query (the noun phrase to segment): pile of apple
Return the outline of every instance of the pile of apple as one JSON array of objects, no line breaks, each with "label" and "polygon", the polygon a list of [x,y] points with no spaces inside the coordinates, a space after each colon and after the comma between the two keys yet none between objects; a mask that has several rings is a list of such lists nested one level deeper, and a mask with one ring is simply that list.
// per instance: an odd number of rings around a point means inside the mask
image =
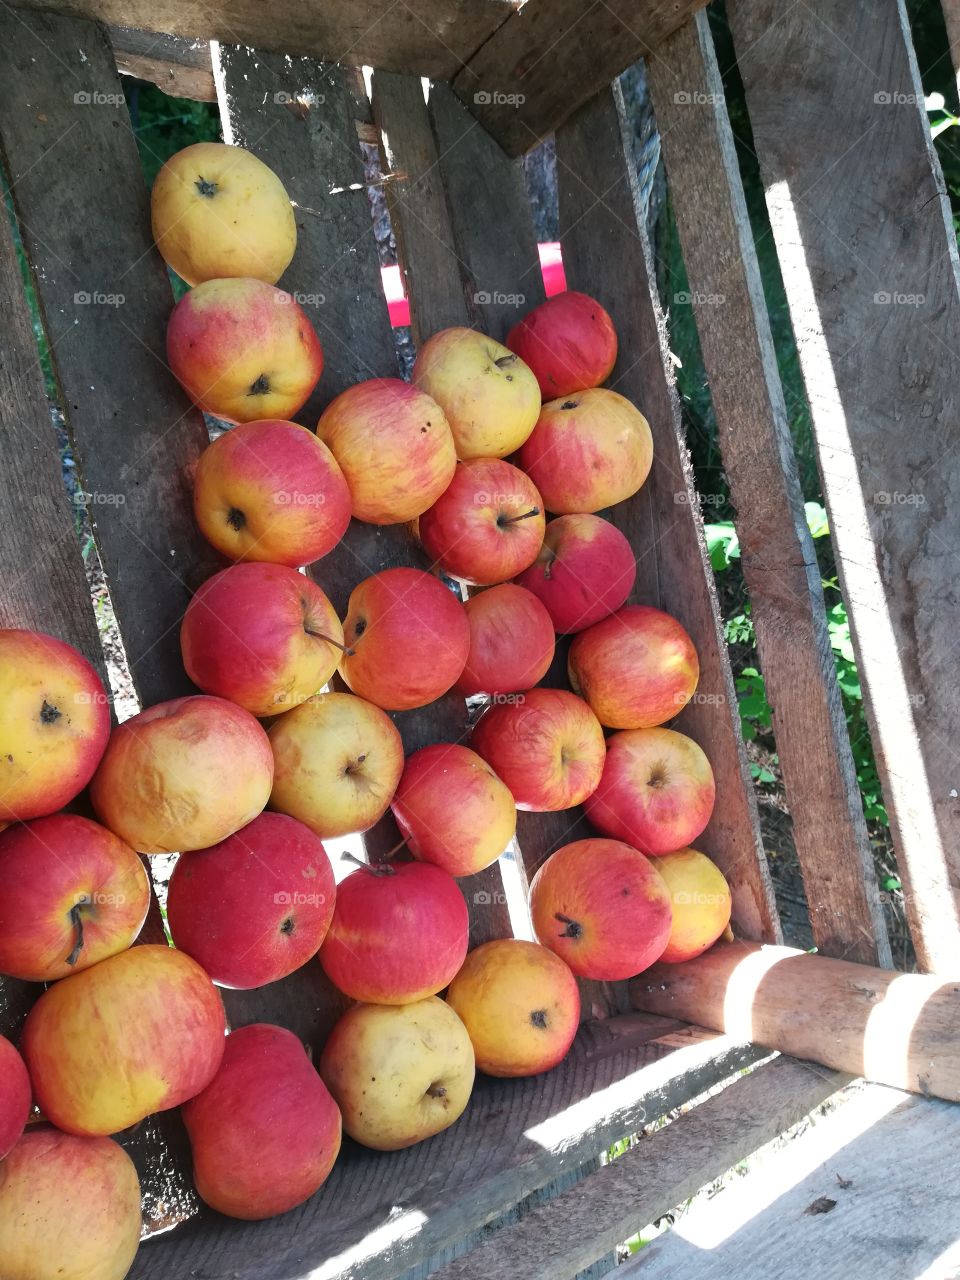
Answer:
[{"label": "pile of apple", "polygon": [[[293,422],[322,374],[322,345],[296,299],[274,286],[296,248],[294,214],[278,177],[243,149],[202,143],[169,160],[153,189],[153,230],[163,257],[192,287],[174,308],[168,331],[169,366],[196,405],[236,425],[207,447],[195,472],[195,515],[203,534],[232,564],[199,587],[182,619],[182,661],[201,694],[152,706],[111,729],[108,697],[92,666],[60,639],[27,631],[0,631],[0,929],[0,973],[48,985],[28,1015],[19,1048],[0,1042],[0,1271],[37,1280],[67,1273],[102,1280],[125,1276],[140,1238],[140,1196],[133,1164],[111,1137],[156,1112],[182,1106],[201,1199],[224,1214],[252,1220],[289,1211],[319,1189],[337,1158],[342,1132],[378,1150],[400,1149],[445,1129],[465,1110],[477,1069],[495,1076],[525,1076],[553,1068],[569,1050],[581,1016],[577,978],[624,980],[658,960],[682,962],[712,945],[728,925],[731,897],[719,869],[689,845],[705,829],[715,800],[712,769],[698,745],[664,725],[679,713],[698,685],[698,654],[681,624],[656,608],[627,605],[637,571],[628,539],[598,513],[637,493],[652,467],[652,434],[640,411],[604,383],[618,355],[615,327],[597,301],[569,291],[533,309],[501,344],[465,327],[435,333],[419,352],[411,382],[378,377],[348,388],[325,409],[314,432]],[[558,811],[582,805],[599,836],[559,847],[533,877],[529,901],[537,943],[505,938],[468,950],[468,910],[457,879],[484,870],[512,844],[517,810]],[[268,1024],[227,1031],[219,987],[256,989],[315,963],[350,1001],[315,1066],[291,1031]],[[320,587],[301,571],[338,546],[352,518],[380,526],[412,523],[434,573],[404,566],[371,573],[353,590],[343,622]],[[389,713],[423,707],[451,692],[488,699],[467,744],[438,742],[407,757]],[[404,840],[402,856],[355,870],[337,887],[323,841],[372,828],[391,809]],[[136,945],[152,892],[140,855],[177,852],[166,908],[173,946]],[[570,635],[569,690],[537,686],[553,663],[556,634]],[[96,819],[65,810],[84,791]],[[440,575],[478,589],[466,601]],[[322,691],[337,671],[347,691]],[[24,1130],[33,1101],[44,1119]]]}]

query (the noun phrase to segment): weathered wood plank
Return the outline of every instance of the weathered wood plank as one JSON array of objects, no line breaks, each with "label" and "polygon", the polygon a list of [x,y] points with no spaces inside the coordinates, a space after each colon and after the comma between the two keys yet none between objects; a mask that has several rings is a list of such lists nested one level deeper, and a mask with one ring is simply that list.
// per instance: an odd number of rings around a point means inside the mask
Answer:
[{"label": "weathered wood plank", "polygon": [[816,945],[825,954],[888,967],[891,962],[870,845],[835,671],[817,557],[807,525],[797,467],[735,148],[707,15],[702,11],[662,43],[647,69],[717,426],[717,433],[730,490],[762,668]]},{"label": "weathered wood plank", "polygon": [[960,849],[956,767],[949,745],[960,737],[960,689],[951,674],[957,645],[960,455],[952,446],[960,416],[956,355],[960,348],[960,264],[940,167],[932,147],[904,7],[900,0],[883,0],[869,9],[822,0],[784,12],[770,0],[734,0],[729,11],[812,417],[825,497],[904,888],[906,910],[921,967],[960,972]]},{"label": "weathered wood plank", "polygon": [[119,72],[153,83],[171,97],[210,102],[217,101],[209,41],[179,37],[155,32],[112,26],[108,32]]},{"label": "weathered wood plank", "polygon": [[654,465],[648,482],[635,498],[604,513],[630,538],[639,565],[635,600],[663,608],[681,621],[697,644],[701,668],[700,689],[674,724],[699,742],[709,756],[716,778],[718,798],[715,813],[699,844],[722,868],[732,887],[735,932],[744,937],[778,941],[781,932],[760,839],[755,798],[746,765],[733,682],[719,621],[715,587],[705,548],[688,453],[683,440],[663,318],[655,300],[650,251],[621,134],[622,100],[616,85],[585,106],[556,135],[562,245],[569,286],[590,292],[610,311],[619,334],[621,352],[608,385],[635,402],[649,419],[654,439]]}]

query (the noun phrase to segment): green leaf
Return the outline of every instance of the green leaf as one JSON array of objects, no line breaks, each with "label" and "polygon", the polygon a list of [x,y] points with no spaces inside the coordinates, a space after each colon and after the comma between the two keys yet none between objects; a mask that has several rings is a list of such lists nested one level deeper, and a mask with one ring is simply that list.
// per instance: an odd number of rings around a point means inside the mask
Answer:
[{"label": "green leaf", "polygon": [[738,537],[732,521],[704,524],[704,532],[712,566],[716,572],[728,568],[731,561],[740,557],[740,547]]},{"label": "green leaf", "polygon": [[804,504],[807,523],[812,538],[820,538],[828,535],[830,531],[826,512],[823,505],[814,501],[809,501]]}]

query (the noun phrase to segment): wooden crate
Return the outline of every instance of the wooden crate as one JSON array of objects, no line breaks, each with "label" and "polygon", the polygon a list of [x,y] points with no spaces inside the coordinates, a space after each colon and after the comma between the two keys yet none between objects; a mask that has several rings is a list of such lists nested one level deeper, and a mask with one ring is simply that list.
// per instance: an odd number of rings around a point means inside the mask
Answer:
[{"label": "wooden crate", "polygon": [[[296,205],[300,245],[282,285],[303,298],[326,351],[326,369],[303,422],[352,382],[398,370],[365,188],[360,140],[378,143],[416,338],[465,322],[500,337],[543,290],[527,196],[515,155],[555,131],[564,260],[569,286],[592,292],[613,314],[621,353],[610,383],[640,405],[654,429],[655,467],[641,494],[607,514],[629,536],[639,564],[635,600],[665,607],[691,631],[701,656],[701,690],[676,723],[707,750],[719,784],[716,814],[701,841],[731,881],[737,937],[775,944],[781,937],[680,416],[668,343],[615,74],[644,53],[716,417],[816,944],[825,955],[882,967],[890,958],[752,238],[707,17],[697,2],[578,7],[564,0],[389,3],[315,0],[279,13],[248,0],[194,7],[179,0],[47,0],[0,13],[0,146],[64,415],[137,693],[144,705],[185,692],[177,626],[192,590],[220,564],[194,528],[191,475],[208,433],[165,366],[164,333],[173,297],[150,236],[148,202],[117,66],[189,96],[218,99],[226,139],[248,147],[279,173]],[[819,0],[781,13],[772,0],[727,0],[811,409],[822,474],[919,960],[927,970],[960,972],[958,799],[953,756],[960,706],[951,670],[958,463],[940,456],[956,415],[956,382],[941,351],[960,351],[956,250],[900,0],[879,0],[868,16],[838,0]],[[569,1059],[548,1076],[520,1082],[480,1080],[466,1115],[446,1133],[410,1151],[381,1156],[349,1144],[324,1189],[294,1213],[253,1227],[198,1211],[178,1116],[159,1115],[122,1139],[141,1169],[149,1234],[131,1276],[186,1279],[507,1274],[565,1277],[607,1265],[624,1213],[580,1219],[570,1205],[598,1203],[596,1159],[608,1145],[765,1056],[743,1035],[718,1034],[666,1014],[633,1012],[627,984],[583,984],[585,1022]],[[58,634],[104,668],[11,229],[0,226],[0,441],[0,622]],[[745,1120],[736,1132],[700,1107],[702,1140],[676,1143],[656,1166],[659,1212],[802,1115],[841,1083],[841,1075],[783,1064],[771,1084],[731,1085]],[[224,993],[231,1025],[276,1020],[318,1050],[343,1003],[315,963],[266,990]],[[309,570],[342,612],[353,585],[378,568],[425,563],[406,530],[353,524],[340,549]],[[520,876],[528,878],[552,850],[586,829],[582,813],[519,815]],[[499,866],[463,881],[474,943],[512,933]],[[467,707],[455,696],[396,718],[407,750],[465,735]],[[15,1035],[37,989],[8,980],[0,984],[0,1028]],[[397,838],[387,819],[365,839],[374,860]],[[551,1222],[549,1251],[532,1226]],[[358,65],[374,64],[366,92]],[[155,915],[145,936],[163,938]]]}]

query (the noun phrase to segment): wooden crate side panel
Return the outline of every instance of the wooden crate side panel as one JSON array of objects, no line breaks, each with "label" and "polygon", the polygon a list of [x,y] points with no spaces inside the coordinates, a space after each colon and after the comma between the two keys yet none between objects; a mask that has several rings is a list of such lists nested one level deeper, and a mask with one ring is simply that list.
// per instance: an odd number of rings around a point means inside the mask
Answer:
[{"label": "wooden crate side panel", "polygon": [[107,28],[119,72],[152,83],[172,97],[211,102],[216,102],[216,87],[214,82],[209,42],[115,26]]},{"label": "wooden crate side panel", "polygon": [[699,742],[710,759],[717,782],[717,804],[713,819],[698,844],[717,861],[730,883],[734,902],[733,928],[740,936],[772,941],[780,938],[780,927],[759,832],[756,804],[746,764],[733,681],[719,620],[715,588],[703,538],[689,457],[682,435],[677,398],[668,364],[668,338],[655,296],[649,246],[621,136],[622,101],[616,85],[585,106],[556,134],[561,233],[568,284],[595,295],[612,313],[620,338],[620,355],[608,385],[634,401],[648,417],[654,437],[654,465],[648,482],[634,499],[605,513],[632,540],[638,563],[637,601],[661,607],[681,621],[696,640],[702,670],[698,692],[674,724]]},{"label": "wooden crate side panel", "polygon": [[903,4],[886,0],[868,10],[825,0],[784,12],[766,0],[734,0],[730,15],[814,426],[826,502],[904,887],[907,914],[921,967],[952,972],[960,970],[960,852],[955,743],[960,735],[960,694],[953,674],[957,643],[960,459],[955,444],[960,416],[956,359],[960,346],[960,299],[956,245],[938,161],[932,147]]}]

